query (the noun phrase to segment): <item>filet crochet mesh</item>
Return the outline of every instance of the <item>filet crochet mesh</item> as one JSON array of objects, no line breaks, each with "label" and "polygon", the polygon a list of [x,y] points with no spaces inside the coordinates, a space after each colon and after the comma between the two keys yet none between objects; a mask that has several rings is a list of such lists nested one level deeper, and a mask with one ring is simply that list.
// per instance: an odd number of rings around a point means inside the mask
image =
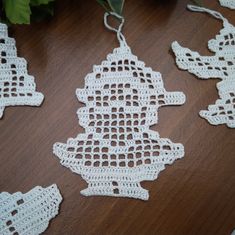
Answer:
[{"label": "filet crochet mesh", "polygon": [[223,25],[224,27],[216,37],[208,42],[208,48],[216,54],[213,56],[202,56],[197,52],[192,51],[179,45],[177,42],[173,42],[172,48],[176,56],[176,62],[179,68],[186,70],[202,79],[219,78],[223,81],[216,84],[220,98],[213,105],[209,105],[208,110],[199,111],[200,116],[208,120],[210,124],[214,125],[225,124],[231,128],[235,128],[235,27],[226,20],[220,13],[204,8],[193,6],[188,6],[189,9],[193,11],[206,12],[223,21]]},{"label": "filet crochet mesh", "polygon": [[60,193],[56,185],[52,185],[46,188],[38,186],[34,188],[28,192],[24,194],[18,192],[11,194],[4,192],[0,193],[0,235],[20,235],[24,234],[31,235],[36,235],[40,234],[45,231],[48,226],[50,220],[55,217],[58,213],[59,209],[59,205],[62,200]]},{"label": "filet crochet mesh", "polygon": [[231,9],[235,9],[235,1],[233,0],[219,0],[221,5],[221,6],[226,7]]},{"label": "filet crochet mesh", "polygon": [[36,87],[33,76],[28,75],[27,68],[27,61],[23,58],[17,57],[17,52],[15,44],[15,39],[8,37],[8,27],[4,24],[0,23],[0,76],[0,118],[2,118],[5,107],[10,106],[23,105],[38,106],[42,103],[44,96],[40,93],[35,91]]},{"label": "filet crochet mesh", "polygon": [[[85,89],[77,89],[76,93],[79,101],[85,103],[86,107],[80,108],[77,113],[79,119],[79,123],[85,130],[85,134],[80,134],[75,138],[69,138],[66,144],[60,143],[55,143],[53,147],[54,154],[58,156],[62,165],[81,175],[88,182],[88,188],[81,191],[84,196],[97,195],[101,195],[121,197],[126,197],[147,200],[149,196],[148,191],[141,187],[140,182],[144,180],[152,180],[156,179],[160,171],[164,170],[166,164],[172,164],[175,160],[184,157],[184,148],[182,144],[176,144],[167,139],[160,138],[158,133],[149,129],[153,125],[157,123],[157,111],[160,106],[171,105],[179,105],[185,103],[185,97],[183,93],[179,92],[166,92],[163,85],[161,74],[145,66],[144,62],[138,60],[136,56],[132,54],[130,49],[127,45],[121,31],[124,20],[117,31],[109,26],[105,18],[106,27],[116,32],[120,43],[120,47],[114,49],[101,64],[93,67],[93,72],[85,76]],[[116,17],[121,17],[113,13]]]}]

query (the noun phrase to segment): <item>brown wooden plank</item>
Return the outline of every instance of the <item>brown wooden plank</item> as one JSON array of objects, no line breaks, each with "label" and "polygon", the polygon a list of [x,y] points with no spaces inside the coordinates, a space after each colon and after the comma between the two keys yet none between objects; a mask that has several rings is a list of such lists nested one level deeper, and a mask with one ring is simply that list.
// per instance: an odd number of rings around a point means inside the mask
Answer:
[{"label": "brown wooden plank", "polygon": [[[103,9],[94,1],[58,1],[56,8],[56,15],[52,20],[28,26],[17,26],[12,29],[11,34],[16,38],[19,54],[28,60],[30,73],[36,77],[38,90],[44,93],[46,99],[41,107],[14,107],[6,108],[3,120],[0,121],[0,191],[27,191],[36,185],[48,186],[53,183],[57,183],[64,197],[59,216],[53,220],[45,234],[92,235],[203,235],[228,235],[235,227],[235,176],[234,172],[235,160],[235,131],[223,125],[214,127],[198,116],[199,110],[204,109],[217,99],[216,80],[201,81],[188,73],[177,69],[174,63],[174,58],[169,50],[172,41],[177,40],[184,45],[208,55],[207,41],[215,36],[222,26],[221,22],[203,13],[192,13],[184,9],[188,0],[175,1],[165,0],[127,0],[124,11],[126,21],[124,32],[126,38],[134,53],[149,66],[162,73],[166,89],[170,91],[179,90],[185,92],[188,101],[183,106],[162,108],[159,112],[159,124],[152,129],[160,131],[161,137],[169,137],[172,141],[184,143],[186,152],[185,157],[166,169],[156,181],[142,183],[150,192],[149,202],[121,198],[101,197],[82,197],[79,191],[87,186],[80,176],[71,173],[71,171],[61,166],[52,152],[52,144],[58,141],[65,142],[68,137],[73,137],[84,131],[78,124],[76,112],[81,105],[75,97],[75,88],[83,87],[85,75],[92,70],[92,64],[99,64],[114,47],[118,45],[115,35],[103,27]],[[205,0],[205,5],[221,12],[235,25],[235,11],[220,7],[217,1]]]}]

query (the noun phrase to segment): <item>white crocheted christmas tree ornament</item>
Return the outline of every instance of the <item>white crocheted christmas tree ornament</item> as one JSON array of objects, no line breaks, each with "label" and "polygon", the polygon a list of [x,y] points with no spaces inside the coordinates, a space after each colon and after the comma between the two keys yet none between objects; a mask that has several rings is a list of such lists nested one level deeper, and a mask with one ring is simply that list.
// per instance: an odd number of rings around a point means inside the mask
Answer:
[{"label": "white crocheted christmas tree ornament", "polygon": [[214,125],[225,124],[231,128],[235,128],[235,27],[231,24],[219,13],[205,8],[189,5],[188,9],[199,12],[206,12],[218,19],[222,19],[224,27],[216,37],[208,42],[208,48],[216,55],[210,56],[202,56],[197,52],[195,52],[181,46],[176,42],[172,42],[172,48],[176,56],[176,62],[179,68],[186,70],[202,79],[219,78],[223,81],[216,84],[220,98],[213,105],[209,105],[208,110],[200,111],[200,116],[208,120],[210,124]]},{"label": "white crocheted christmas tree ornament", "polygon": [[101,195],[121,197],[127,197],[145,200],[149,198],[148,190],[141,188],[140,182],[146,180],[152,180],[156,179],[160,171],[164,170],[166,164],[172,164],[175,160],[184,157],[184,148],[182,144],[176,144],[167,139],[160,138],[157,132],[150,130],[150,126],[156,124],[158,120],[157,111],[160,106],[171,105],[179,105],[185,103],[185,95],[180,92],[166,92],[163,85],[161,74],[148,67],[134,55],[131,53],[131,49],[126,43],[125,39],[121,31],[125,19],[114,13],[110,14],[118,18],[122,21],[117,31],[107,24],[107,20],[108,14],[105,14],[105,24],[108,29],[117,32],[117,36],[120,43],[120,47],[114,49],[100,65],[93,67],[93,71],[85,77],[85,89],[77,89],[76,93],[79,101],[85,103],[86,107],[80,108],[77,113],[80,125],[85,128],[85,133],[69,139],[66,144],[60,143],[55,143],[53,147],[54,154],[58,156],[62,165],[81,175],[88,182],[88,187],[80,192],[85,196],[96,195]]},{"label": "white crocheted christmas tree ornament", "polygon": [[4,192],[0,193],[0,234],[3,235],[36,235],[40,234],[45,231],[48,226],[50,220],[55,217],[58,213],[59,209],[59,205],[62,201],[62,197],[56,185],[55,184],[45,188],[37,186],[28,192],[24,194],[17,192],[13,194],[9,194],[8,192]]},{"label": "white crocheted christmas tree ornament", "polygon": [[10,106],[23,105],[38,106],[42,103],[43,99],[43,94],[35,91],[36,87],[33,76],[28,75],[27,68],[27,61],[23,58],[17,57],[17,50],[15,44],[15,39],[8,37],[8,30],[7,25],[0,23],[0,76],[0,118],[2,118],[5,107]]},{"label": "white crocheted christmas tree ornament", "polygon": [[235,9],[235,0],[219,0],[219,1],[221,5],[221,6],[226,7],[231,9]]}]

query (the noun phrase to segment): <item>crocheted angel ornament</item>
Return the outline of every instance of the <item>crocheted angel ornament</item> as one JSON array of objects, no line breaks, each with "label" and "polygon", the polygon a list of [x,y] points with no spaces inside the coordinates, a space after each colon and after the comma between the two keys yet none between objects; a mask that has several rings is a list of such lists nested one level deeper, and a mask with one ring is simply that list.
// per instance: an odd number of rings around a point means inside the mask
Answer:
[{"label": "crocheted angel ornament", "polygon": [[231,9],[235,9],[235,1],[233,0],[219,0],[219,1],[221,5],[221,6],[226,7]]},{"label": "crocheted angel ornament", "polygon": [[10,106],[23,105],[38,106],[42,103],[43,99],[43,94],[35,91],[36,87],[33,76],[28,75],[27,68],[27,61],[23,58],[17,57],[17,52],[15,44],[15,39],[8,37],[8,27],[4,24],[0,23],[0,85],[0,118],[2,118],[5,107]]},{"label": "crocheted angel ornament", "polygon": [[107,24],[107,18],[108,14],[105,14],[105,26],[116,33],[120,43],[120,47],[114,49],[101,64],[93,67],[93,71],[85,77],[85,89],[77,89],[76,93],[79,101],[85,103],[86,107],[80,108],[77,113],[79,119],[79,123],[85,130],[85,134],[80,134],[75,138],[68,139],[67,143],[55,143],[53,147],[53,152],[59,158],[62,165],[81,175],[88,182],[88,187],[80,192],[85,196],[96,195],[102,195],[120,197],[127,197],[145,200],[149,198],[148,190],[141,187],[140,182],[144,180],[152,180],[156,179],[160,171],[164,170],[166,164],[172,164],[175,160],[184,157],[184,148],[182,144],[178,144],[172,143],[169,139],[161,138],[157,132],[150,130],[150,126],[156,124],[158,119],[157,112],[159,107],[167,105],[179,105],[185,103],[185,97],[183,93],[179,92],[166,92],[163,85],[161,74],[148,67],[134,55],[131,53],[131,49],[126,43],[125,39],[121,31],[125,19],[114,13],[110,13],[114,16],[122,20],[118,30],[111,27]]},{"label": "crocheted angel ornament", "polygon": [[55,184],[45,188],[38,186],[24,194],[17,192],[13,194],[9,194],[8,192],[4,192],[0,193],[0,235],[20,235],[24,234],[31,235],[36,235],[40,234],[45,231],[48,226],[50,220],[55,217],[58,213],[59,209],[59,205],[62,201],[62,197],[56,185]]},{"label": "crocheted angel ornament", "polygon": [[178,42],[172,42],[172,49],[176,56],[176,62],[179,68],[186,70],[202,79],[219,78],[223,81],[216,84],[220,98],[213,105],[209,105],[208,110],[199,111],[200,116],[208,120],[209,123],[213,125],[225,124],[231,128],[235,128],[235,27],[231,24],[220,13],[205,8],[189,5],[188,8],[193,11],[206,12],[218,19],[222,19],[224,27],[216,37],[208,42],[208,48],[216,54],[212,56],[202,56],[197,52],[191,51],[190,49],[180,46]]}]

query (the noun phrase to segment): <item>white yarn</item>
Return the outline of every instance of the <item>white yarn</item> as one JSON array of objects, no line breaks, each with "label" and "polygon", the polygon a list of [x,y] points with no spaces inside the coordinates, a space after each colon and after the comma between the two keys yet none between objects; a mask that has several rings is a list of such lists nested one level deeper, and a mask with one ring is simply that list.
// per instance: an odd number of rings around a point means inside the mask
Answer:
[{"label": "white yarn", "polygon": [[[93,67],[93,72],[88,74],[85,79],[85,89],[77,89],[76,93],[79,101],[85,103],[86,107],[80,108],[77,113],[79,119],[79,123],[85,130],[85,134],[80,134],[75,138],[69,138],[66,144],[60,143],[55,143],[53,147],[53,152],[60,160],[61,164],[76,173],[81,175],[88,183],[88,188],[81,191],[84,196],[99,195],[126,197],[147,200],[149,196],[148,191],[141,187],[140,182],[144,180],[155,180],[161,170],[165,169],[165,164],[172,164],[175,160],[184,157],[184,148],[182,144],[174,144],[168,139],[164,139],[160,138],[158,132],[150,130],[150,126],[156,124],[158,119],[157,115],[157,111],[160,106],[171,105],[179,105],[185,103],[185,97],[183,93],[179,92],[166,92],[163,85],[161,74],[145,66],[144,62],[140,61],[132,53],[120,31],[124,21],[123,19],[118,31],[107,25],[107,14],[105,14],[105,25],[110,29],[117,32],[118,38],[120,42],[120,47],[114,49],[100,65]],[[113,12],[112,15],[116,16]]]},{"label": "white yarn", "polygon": [[221,5],[221,6],[226,7],[231,9],[235,9],[235,0],[219,0],[219,1]]},{"label": "white yarn", "polygon": [[15,46],[15,39],[8,37],[8,27],[4,24],[0,23],[0,60],[1,58],[0,67],[0,119],[3,115],[3,113],[6,106],[25,105],[38,106],[42,103],[43,99],[43,94],[35,91],[36,87],[33,76],[28,75],[27,68],[27,61],[23,58],[17,57],[17,50]]},{"label": "white yarn", "polygon": [[189,5],[188,8],[193,11],[206,12],[223,21],[223,25],[224,27],[216,37],[208,42],[208,48],[216,54],[213,56],[202,56],[197,52],[192,51],[179,45],[177,41],[172,43],[172,48],[176,56],[176,62],[179,68],[190,72],[203,79],[216,78],[220,78],[222,81],[217,84],[218,93],[220,98],[216,102],[214,105],[209,105],[207,110],[200,111],[200,116],[208,120],[210,124],[214,125],[225,124],[231,128],[235,128],[235,27],[231,24],[219,13],[205,8]]},{"label": "white yarn", "polygon": [[40,234],[45,231],[48,226],[50,220],[58,214],[59,210],[59,205],[62,201],[62,197],[56,185],[55,184],[45,188],[37,186],[28,192],[24,194],[17,192],[13,194],[9,194],[8,192],[4,192],[0,193],[0,235],[36,235]]}]

